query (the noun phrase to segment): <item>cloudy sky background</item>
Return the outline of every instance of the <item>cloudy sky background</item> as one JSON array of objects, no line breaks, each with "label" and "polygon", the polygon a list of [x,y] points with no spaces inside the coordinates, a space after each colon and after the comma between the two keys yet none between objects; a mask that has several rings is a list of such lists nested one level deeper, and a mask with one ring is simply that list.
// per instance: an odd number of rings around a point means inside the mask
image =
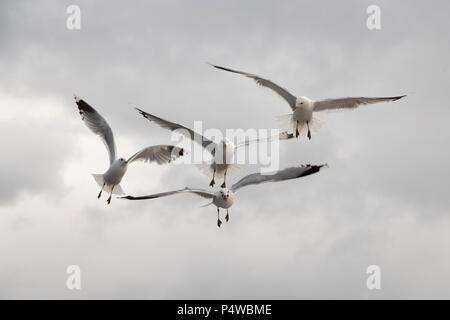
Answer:
[{"label": "cloudy sky background", "polygon": [[[420,4],[409,1],[352,1],[255,1],[135,1],[130,3],[103,1],[0,1],[0,10],[0,198],[0,298],[363,298],[450,298],[450,173],[448,85],[449,81],[448,0]],[[257,87],[250,79],[212,69],[206,61],[267,76],[295,93],[315,99],[356,95],[379,96],[409,94],[401,101],[362,107],[354,112],[323,113],[316,116],[325,123],[311,140],[286,141],[280,145],[280,167],[311,163],[329,163],[330,169],[301,180],[243,188],[230,212],[230,222],[217,229],[214,207],[200,208],[205,199],[187,195],[145,202],[127,202],[114,199],[110,207],[96,198],[99,189],[90,174],[106,171],[108,159],[101,141],[83,125],[73,101],[73,92],[84,98],[101,112],[114,129],[119,156],[128,156],[143,146],[172,142],[168,132],[143,120],[133,109],[137,106],[162,117],[191,126],[195,120],[203,120],[203,128],[276,128],[275,116],[290,112],[286,104],[272,92]],[[121,185],[129,194],[159,192],[188,186],[207,187],[209,180],[192,165],[164,166],[138,164],[131,166]],[[373,264],[382,267],[382,291],[369,291],[366,287],[366,267]],[[66,28],[66,8],[72,3],[81,6],[82,30],[72,32]],[[78,264],[82,271],[82,291],[66,289],[66,266]],[[382,29],[374,32],[366,29],[366,7],[371,4],[380,5]],[[259,168],[251,165],[229,179],[230,183]]]}]

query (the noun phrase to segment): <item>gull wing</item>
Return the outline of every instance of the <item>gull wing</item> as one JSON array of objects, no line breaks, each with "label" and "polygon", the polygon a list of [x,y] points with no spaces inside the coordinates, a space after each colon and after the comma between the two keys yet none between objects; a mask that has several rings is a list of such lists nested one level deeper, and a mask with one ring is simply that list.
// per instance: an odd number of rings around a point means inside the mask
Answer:
[{"label": "gull wing", "polygon": [[246,140],[237,144],[236,147],[237,148],[245,146],[248,146],[253,143],[268,142],[270,142],[276,140],[288,140],[294,138],[294,134],[290,133],[289,133],[285,131],[285,132],[280,133],[279,135],[275,135],[270,137],[266,139],[258,139]]},{"label": "gull wing", "polygon": [[75,96],[75,101],[78,107],[82,120],[91,131],[100,137],[102,141],[105,145],[108,151],[110,162],[111,165],[116,158],[116,148],[113,133],[109,125],[105,119],[92,107],[88,103],[81,99]]},{"label": "gull wing", "polygon": [[270,80],[266,79],[254,74],[248,73],[227,68],[211,64],[215,68],[226,71],[241,74],[254,80],[258,84],[262,86],[270,89],[276,92],[280,96],[288,103],[292,110],[295,110],[296,106],[297,97],[291,94],[289,91],[273,82]]},{"label": "gull wing", "polygon": [[164,164],[169,163],[179,157],[184,156],[184,149],[171,145],[154,145],[156,146],[151,146],[143,149],[139,151],[129,158],[128,161],[130,163],[135,161],[154,162],[158,164]]},{"label": "gull wing", "polygon": [[120,197],[121,199],[134,200],[143,200],[152,199],[169,196],[182,193],[192,193],[197,195],[201,197],[210,199],[214,198],[215,194],[206,190],[202,189],[195,189],[186,187],[186,188],[178,190],[166,192],[155,194],[143,196],[138,196],[138,197],[127,195],[129,196],[124,197]]},{"label": "gull wing", "polygon": [[339,109],[352,109],[356,108],[360,105],[364,105],[377,103],[381,102],[396,101],[406,96],[404,95],[400,96],[392,97],[351,97],[334,99],[330,99],[318,101],[314,102],[314,111],[334,110]]},{"label": "gull wing", "polygon": [[273,174],[264,175],[260,173],[256,173],[246,176],[240,180],[236,183],[232,185],[231,189],[234,193],[239,189],[246,186],[251,185],[259,184],[267,182],[274,182],[287,180],[294,179],[310,175],[319,172],[325,165],[303,165],[305,166],[292,167],[277,171]]},{"label": "gull wing", "polygon": [[176,131],[191,139],[191,140],[200,144],[204,148],[211,152],[213,155],[216,148],[217,144],[211,140],[197,133],[191,129],[176,123],[168,121],[148,113],[140,109],[136,108],[141,115],[145,118],[151,122],[155,122],[156,124],[165,129],[172,131]]}]

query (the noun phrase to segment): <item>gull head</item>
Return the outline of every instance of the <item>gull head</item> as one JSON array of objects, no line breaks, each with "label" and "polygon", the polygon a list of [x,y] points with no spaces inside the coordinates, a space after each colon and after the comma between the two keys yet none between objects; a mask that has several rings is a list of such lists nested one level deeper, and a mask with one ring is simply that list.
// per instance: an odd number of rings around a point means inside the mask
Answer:
[{"label": "gull head", "polygon": [[304,96],[301,96],[297,98],[296,103],[296,107],[312,106],[310,105],[312,105],[314,101]]},{"label": "gull head", "polygon": [[230,195],[230,190],[227,188],[221,188],[219,192],[219,193],[223,200],[227,201],[229,199]]},{"label": "gull head", "polygon": [[122,168],[127,167],[128,163],[128,161],[127,160],[123,158],[120,158],[116,160],[115,163],[117,166],[122,167]]}]

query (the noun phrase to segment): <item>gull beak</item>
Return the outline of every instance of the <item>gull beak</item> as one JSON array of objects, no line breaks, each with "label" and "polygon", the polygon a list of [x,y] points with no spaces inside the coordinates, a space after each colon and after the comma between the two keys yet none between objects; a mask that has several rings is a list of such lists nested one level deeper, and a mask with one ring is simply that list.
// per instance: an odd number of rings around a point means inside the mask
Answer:
[{"label": "gull beak", "polygon": [[222,197],[226,202],[228,200],[229,196],[227,195],[222,195]]}]

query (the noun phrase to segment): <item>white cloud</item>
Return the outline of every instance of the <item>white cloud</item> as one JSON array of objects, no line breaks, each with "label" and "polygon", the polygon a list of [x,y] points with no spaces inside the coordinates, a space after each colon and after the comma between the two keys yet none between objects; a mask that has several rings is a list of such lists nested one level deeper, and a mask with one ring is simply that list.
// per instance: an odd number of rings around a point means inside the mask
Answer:
[{"label": "white cloud", "polygon": [[[449,163],[446,94],[449,46],[448,37],[447,1],[431,5],[381,1],[382,31],[368,31],[365,25],[365,4],[357,1],[337,5],[332,1],[278,3],[257,1],[142,2],[133,7],[118,3],[79,1],[83,19],[80,32],[65,29],[65,10],[69,2],[43,1],[40,7],[10,1],[2,3],[0,34],[2,38],[0,93],[0,234],[0,280],[1,298],[449,298],[448,217]],[[169,133],[143,120],[132,108],[141,107],[159,116],[188,125],[202,119],[204,128],[276,128],[273,116],[290,112],[284,102],[269,91],[257,87],[251,80],[210,69],[206,61],[222,64],[267,76],[299,95],[321,98],[351,95],[381,95],[408,94],[407,98],[395,103],[362,107],[354,112],[317,114],[324,124],[311,140],[287,141],[281,145],[281,167],[310,163],[329,163],[330,169],[302,180],[257,186],[242,190],[230,211],[231,221],[220,230],[216,227],[214,207],[198,208],[205,202],[189,195],[135,203],[114,199],[110,207],[95,198],[99,190],[90,174],[105,171],[108,157],[101,142],[82,124],[72,97],[73,92],[88,100],[109,121],[115,133],[119,154],[126,156],[147,145],[171,142]],[[122,185],[127,192],[138,194],[164,191],[185,186],[206,187],[209,181],[193,166],[132,165]],[[365,288],[367,265],[378,264],[382,271],[382,292],[370,292]],[[82,290],[76,293],[65,289],[67,265],[78,264],[82,270]],[[230,182],[258,169],[252,166],[230,178]]]}]

